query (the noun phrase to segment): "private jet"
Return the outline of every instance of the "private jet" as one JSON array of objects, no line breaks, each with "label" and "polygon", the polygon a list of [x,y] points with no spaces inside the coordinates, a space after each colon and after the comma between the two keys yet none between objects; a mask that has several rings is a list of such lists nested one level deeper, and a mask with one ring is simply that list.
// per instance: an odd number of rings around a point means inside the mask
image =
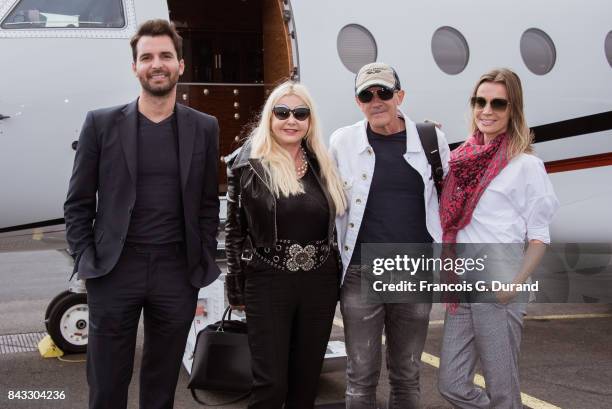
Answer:
[{"label": "private jet", "polygon": [[[367,0],[243,0],[207,1],[173,0],[0,0],[0,49],[4,68],[0,79],[0,179],[0,252],[66,248],[62,209],[81,125],[88,110],[134,100],[140,88],[131,71],[131,52],[128,42],[140,23],[153,17],[172,20],[183,37],[186,69],[177,89],[178,102],[216,116],[220,123],[219,191],[226,191],[223,157],[239,146],[271,88],[288,77],[307,85],[318,103],[326,136],[339,127],[356,122],[361,116],[354,100],[354,75],[363,64],[381,60],[397,68],[406,96],[402,108],[414,120],[432,119],[441,124],[453,148],[467,137],[468,98],[479,75],[494,67],[509,67],[519,74],[523,82],[527,118],[535,136],[536,153],[544,160],[562,206],[550,230],[555,243],[569,243],[563,263],[568,272],[585,268],[581,243],[600,243],[598,254],[610,262],[612,235],[612,153],[612,3],[606,0],[560,0],[520,1],[499,6],[483,0],[437,0],[431,1]],[[82,352],[87,346],[87,304],[83,286],[73,279],[68,290],[51,300],[45,316],[47,328],[57,345],[66,352]]]}]

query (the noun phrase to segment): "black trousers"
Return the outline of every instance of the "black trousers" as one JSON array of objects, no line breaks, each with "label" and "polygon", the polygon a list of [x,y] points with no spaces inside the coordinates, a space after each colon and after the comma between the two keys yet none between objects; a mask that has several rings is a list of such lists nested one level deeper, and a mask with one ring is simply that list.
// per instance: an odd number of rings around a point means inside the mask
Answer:
[{"label": "black trousers", "polygon": [[187,337],[195,312],[198,289],[189,284],[186,259],[181,245],[135,246],[126,245],[115,268],[103,277],[86,280],[89,311],[89,339],[87,353],[87,378],[89,386],[89,409],[123,409],[127,407],[128,388],[132,375],[137,332],[141,311],[144,311],[144,343],[140,377],[140,409],[169,409],[173,407],[175,390]]},{"label": "black trousers", "polygon": [[339,268],[336,257],[332,255],[321,267],[313,271],[289,273],[278,271],[257,261],[247,269],[245,288],[245,300],[254,382],[248,409],[281,409],[285,404],[284,409],[313,408],[320,374],[324,356],[331,329],[339,292]]}]

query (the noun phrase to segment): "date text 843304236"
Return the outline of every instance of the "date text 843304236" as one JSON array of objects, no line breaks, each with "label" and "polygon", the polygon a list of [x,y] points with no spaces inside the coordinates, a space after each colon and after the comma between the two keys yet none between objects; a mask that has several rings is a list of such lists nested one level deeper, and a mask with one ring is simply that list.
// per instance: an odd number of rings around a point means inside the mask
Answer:
[{"label": "date text 843304236", "polygon": [[10,400],[64,400],[66,397],[65,391],[53,390],[9,390],[6,397]]}]

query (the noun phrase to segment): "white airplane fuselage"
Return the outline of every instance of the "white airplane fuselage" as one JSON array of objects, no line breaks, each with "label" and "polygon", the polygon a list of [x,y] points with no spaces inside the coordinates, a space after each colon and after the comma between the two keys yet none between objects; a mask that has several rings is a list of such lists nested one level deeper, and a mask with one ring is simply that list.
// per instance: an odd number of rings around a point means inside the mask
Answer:
[{"label": "white airplane fuselage", "polygon": [[[591,0],[588,4],[572,1],[515,2],[502,8],[481,0],[462,0],[413,1],[383,0],[374,3],[363,0],[337,1],[295,0],[284,6],[292,13],[290,23],[295,36],[291,51],[300,81],[309,87],[318,105],[326,137],[338,127],[353,123],[362,117],[353,96],[355,74],[346,68],[338,54],[338,32],[348,24],[358,24],[368,29],[377,44],[377,59],[396,67],[406,94],[402,108],[415,122],[428,118],[443,124],[443,129],[450,143],[463,141],[468,133],[468,100],[474,84],[482,73],[496,67],[508,67],[518,73],[522,80],[528,125],[535,127],[612,111],[612,68],[604,53],[604,40],[611,29],[612,3],[605,0]],[[4,66],[0,81],[0,114],[11,117],[0,120],[0,187],[0,231],[55,221],[61,223],[64,202],[74,156],[72,147],[88,110],[126,103],[138,97],[139,85],[131,70],[132,56],[128,41],[140,23],[150,18],[172,18],[172,8],[163,0],[123,0],[126,26],[120,29],[40,28],[13,30],[0,28],[0,51]],[[555,242],[612,242],[612,171],[612,165],[589,166],[550,173],[561,207],[551,228]],[[535,144],[536,152],[546,162],[612,153],[612,126],[602,131],[585,133]],[[456,75],[445,74],[436,64],[432,55],[432,34],[442,26],[450,26],[461,32],[469,46],[469,60],[464,70]],[[542,29],[554,41],[556,52],[555,66],[546,75],[536,75],[529,70],[521,58],[520,45],[521,35],[529,28]],[[20,0],[0,0],[0,22],[18,4]]]}]

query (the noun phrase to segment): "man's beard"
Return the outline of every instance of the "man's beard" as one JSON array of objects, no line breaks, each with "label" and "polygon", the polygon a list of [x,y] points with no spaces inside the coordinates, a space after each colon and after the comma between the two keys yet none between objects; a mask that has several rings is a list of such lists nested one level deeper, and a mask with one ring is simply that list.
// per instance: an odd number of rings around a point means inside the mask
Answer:
[{"label": "man's beard", "polygon": [[[153,86],[149,85],[149,77],[139,78],[142,88],[148,93],[153,96],[158,97],[164,97],[168,95],[173,92],[179,78],[178,72],[173,74],[173,73],[162,72],[165,74],[168,74],[168,83],[163,85]],[[156,74],[160,72],[154,72],[151,76]]]}]

